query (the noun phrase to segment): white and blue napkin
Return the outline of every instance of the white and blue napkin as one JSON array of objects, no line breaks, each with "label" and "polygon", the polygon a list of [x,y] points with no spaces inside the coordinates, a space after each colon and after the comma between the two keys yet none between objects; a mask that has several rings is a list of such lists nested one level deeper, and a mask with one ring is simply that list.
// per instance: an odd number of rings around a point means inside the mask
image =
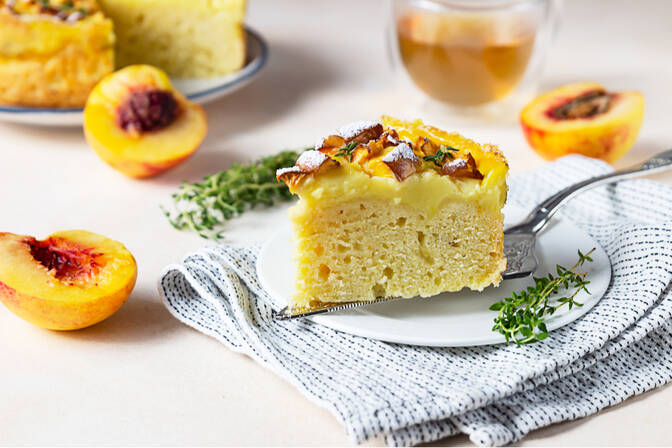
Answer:
[{"label": "white and blue napkin", "polygon": [[[355,444],[382,435],[389,445],[408,445],[431,441],[460,433],[468,434],[473,443],[484,446],[501,445],[521,439],[530,431],[555,423],[580,418],[672,381],[672,187],[646,180],[630,180],[584,193],[569,203],[560,214],[588,232],[608,252],[613,270],[612,282],[602,300],[584,317],[551,333],[545,341],[525,346],[497,345],[468,348],[436,348],[399,345],[353,336],[307,321],[275,322],[271,314],[278,306],[261,288],[254,270],[260,247],[236,248],[225,245],[203,248],[164,270],[158,286],[167,309],[180,321],[220,341],[230,350],[247,354],[291,383],[313,402],[329,410],[342,424]],[[528,208],[567,185],[612,170],[608,164],[578,156],[568,156],[534,172],[511,178],[509,200]]]}]

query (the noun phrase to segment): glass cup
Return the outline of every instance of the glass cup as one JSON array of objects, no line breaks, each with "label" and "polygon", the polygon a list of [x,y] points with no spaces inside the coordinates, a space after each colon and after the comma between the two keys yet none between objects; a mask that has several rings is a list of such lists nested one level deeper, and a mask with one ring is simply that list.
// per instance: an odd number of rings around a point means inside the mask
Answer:
[{"label": "glass cup", "polygon": [[416,87],[430,97],[445,104],[461,108],[476,108],[502,100],[519,91],[532,91],[538,83],[545,54],[550,43],[557,14],[557,0],[392,0],[391,46],[394,63]]}]

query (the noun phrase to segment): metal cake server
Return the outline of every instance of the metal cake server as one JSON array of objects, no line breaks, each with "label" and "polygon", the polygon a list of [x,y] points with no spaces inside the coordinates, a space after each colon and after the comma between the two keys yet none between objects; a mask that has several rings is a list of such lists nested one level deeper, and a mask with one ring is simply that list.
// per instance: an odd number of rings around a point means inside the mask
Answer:
[{"label": "metal cake server", "polygon": [[[504,230],[504,252],[507,259],[507,268],[502,274],[503,280],[525,277],[534,273],[538,266],[538,261],[535,254],[536,237],[547,225],[554,214],[573,197],[591,188],[668,169],[672,166],[672,149],[658,154],[644,162],[626,169],[588,179],[570,186],[549,197],[531,211],[527,217],[520,223]],[[386,302],[404,299],[398,298],[381,298],[374,301],[364,301],[341,303],[323,303],[318,306],[307,309],[294,309],[287,306],[275,314],[275,319],[280,321],[350,309]]]}]

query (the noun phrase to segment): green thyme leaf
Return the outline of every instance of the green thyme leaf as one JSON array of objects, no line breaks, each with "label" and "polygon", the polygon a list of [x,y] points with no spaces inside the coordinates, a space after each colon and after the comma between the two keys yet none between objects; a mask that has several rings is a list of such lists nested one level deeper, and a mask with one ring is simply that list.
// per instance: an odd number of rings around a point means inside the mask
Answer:
[{"label": "green thyme leaf", "polygon": [[446,157],[453,159],[454,157],[450,151],[459,152],[459,149],[449,146],[441,145],[435,154],[431,155],[424,156],[422,160],[433,162],[436,166],[441,167],[444,162]]},{"label": "green thyme leaf", "polygon": [[[584,305],[576,301],[576,297],[581,290],[589,293],[587,286],[590,282],[586,280],[586,272],[574,272],[585,263],[594,261],[590,256],[595,249],[594,248],[585,254],[578,250],[579,259],[572,268],[568,269],[560,265],[556,266],[557,277],[550,273],[546,276],[533,278],[535,285],[518,292],[514,292],[509,296],[491,305],[489,309],[493,311],[498,311],[492,330],[503,335],[508,343],[514,341],[518,346],[543,340],[549,336],[545,321],[546,318],[551,316],[560,308],[566,305],[570,310],[575,306],[579,307]],[[562,290],[574,289],[572,294],[551,300],[552,296]]]},{"label": "green thyme leaf", "polygon": [[276,170],[294,165],[300,153],[296,151],[288,150],[274,155],[261,158],[254,162],[245,164],[233,163],[229,169],[204,177],[202,182],[189,183],[185,181],[178,191],[172,195],[173,203],[170,211],[162,208],[172,226],[179,230],[190,230],[204,238],[217,240],[223,238],[223,232],[220,228],[224,222],[260,204],[269,206],[281,201],[289,201],[293,197],[286,185],[276,180]]},{"label": "green thyme leaf", "polygon": [[344,157],[348,158],[349,162],[353,162],[354,152],[358,145],[359,144],[355,142],[351,142],[346,145],[342,147],[337,150],[338,152],[334,154],[334,157]]}]

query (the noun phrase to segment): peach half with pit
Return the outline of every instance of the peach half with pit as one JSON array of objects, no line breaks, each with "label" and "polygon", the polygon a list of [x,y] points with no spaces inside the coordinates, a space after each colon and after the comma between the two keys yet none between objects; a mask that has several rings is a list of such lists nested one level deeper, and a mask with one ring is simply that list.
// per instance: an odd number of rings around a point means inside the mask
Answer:
[{"label": "peach half with pit", "polygon": [[168,76],[162,71],[149,65],[132,65],[109,75],[99,82],[89,96],[84,111],[84,131],[88,143],[105,162],[130,177],[143,178],[156,175],[173,167],[185,160],[199,147],[207,132],[207,120],[202,107],[189,101],[173,87]]},{"label": "peach half with pit", "polygon": [[134,257],[121,243],[91,232],[80,230],[56,232],[44,240],[10,233],[0,233],[0,300],[10,311],[27,321],[41,327],[56,330],[72,330],[88,327],[105,319],[117,311],[131,294],[137,277],[137,267]]},{"label": "peach half with pit", "polygon": [[564,86],[541,95],[533,100],[522,110],[520,118],[522,129],[529,144],[543,157],[550,160],[572,153],[576,153],[595,158],[599,158],[612,163],[622,157],[633,145],[639,132],[644,114],[644,99],[641,93],[634,91],[608,92],[600,83],[582,82]]}]

